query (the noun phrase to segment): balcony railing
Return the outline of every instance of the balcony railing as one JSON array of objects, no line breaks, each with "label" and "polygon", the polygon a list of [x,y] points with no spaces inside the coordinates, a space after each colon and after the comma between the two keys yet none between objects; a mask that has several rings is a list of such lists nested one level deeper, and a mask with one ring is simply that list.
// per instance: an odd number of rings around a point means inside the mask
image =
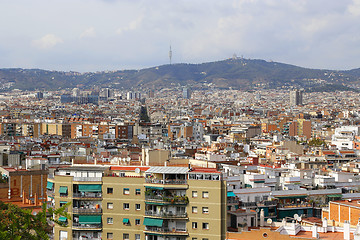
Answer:
[{"label": "balcony railing", "polygon": [[183,212],[174,212],[176,213],[170,212],[159,212],[149,211],[145,211],[145,215],[148,216],[160,217],[165,218],[169,217],[170,218],[185,218],[187,217],[187,213]]},{"label": "balcony railing", "polygon": [[99,182],[97,181],[102,181],[102,177],[73,177],[73,181],[87,181],[91,182],[95,181]]},{"label": "balcony railing", "polygon": [[102,224],[85,224],[75,223],[74,221],[73,226],[73,227],[78,228],[86,229],[97,228],[102,228]]},{"label": "balcony railing", "polygon": [[235,199],[228,198],[227,201],[228,204],[235,204],[239,203],[239,200]]},{"label": "balcony railing", "polygon": [[88,192],[81,192],[79,193],[73,193],[73,197],[76,198],[102,198],[102,193],[98,192],[100,193]]},{"label": "balcony railing", "polygon": [[312,207],[314,206],[310,203],[305,203],[301,204],[280,204],[279,203],[278,208],[305,208]]},{"label": "balcony railing", "polygon": [[187,181],[185,180],[171,180],[155,179],[148,178],[144,180],[146,181],[146,183],[164,184],[168,184],[179,185],[187,184]]},{"label": "balcony railing", "polygon": [[159,232],[162,233],[183,233],[181,234],[187,233],[187,232],[186,228],[173,228],[172,230],[168,228],[162,227],[158,227],[146,226],[145,229],[145,231]]},{"label": "balcony railing", "polygon": [[163,202],[175,204],[186,204],[190,201],[189,200],[187,196],[172,196],[166,197],[168,196],[152,195],[145,195],[145,200],[152,201]]},{"label": "balcony railing", "polygon": [[97,209],[93,208],[73,208],[73,213],[83,214],[86,213],[102,213],[102,209],[100,208]]}]

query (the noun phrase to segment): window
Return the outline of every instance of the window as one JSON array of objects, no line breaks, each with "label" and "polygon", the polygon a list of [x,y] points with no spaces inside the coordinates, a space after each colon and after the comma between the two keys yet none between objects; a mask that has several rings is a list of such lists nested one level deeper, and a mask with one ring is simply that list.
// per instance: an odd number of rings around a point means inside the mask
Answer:
[{"label": "window", "polygon": [[135,195],[140,195],[141,193],[141,189],[136,189],[135,191]]},{"label": "window", "polygon": [[107,203],[107,209],[113,209],[113,203]]},{"label": "window", "polygon": [[192,213],[197,213],[197,207],[192,207]]},{"label": "window", "polygon": [[124,211],[125,210],[129,210],[129,203],[124,203],[123,206]]},{"label": "window", "polygon": [[192,191],[192,197],[195,198],[197,197],[197,191]]},{"label": "window", "polygon": [[113,188],[107,188],[107,194],[113,194]]},{"label": "window", "polygon": [[135,208],[136,210],[140,210],[141,209],[141,205],[139,204],[135,204]]},{"label": "window", "polygon": [[113,239],[113,233],[107,233],[107,239]]},{"label": "window", "polygon": [[124,188],[123,191],[124,196],[125,195],[129,195],[130,193],[129,188]]},{"label": "window", "polygon": [[208,214],[209,212],[208,207],[203,207],[202,209],[202,213]]},{"label": "window", "polygon": [[135,219],[135,225],[140,225],[140,219]]},{"label": "window", "polygon": [[128,240],[129,238],[129,234],[128,233],[124,233],[123,236],[123,240]]},{"label": "window", "polygon": [[202,238],[202,240],[208,240],[208,238]]},{"label": "window", "polygon": [[205,198],[209,198],[209,193],[207,191],[203,191],[202,193],[202,197]]},{"label": "window", "polygon": [[255,196],[255,202],[260,202],[260,196]]},{"label": "window", "polygon": [[140,240],[140,234],[135,234],[135,240]]},{"label": "window", "polygon": [[197,240],[197,238],[192,238],[192,240]]},{"label": "window", "polygon": [[192,227],[193,229],[197,229],[198,225],[197,227],[197,222],[192,222]]},{"label": "window", "polygon": [[113,224],[113,218],[107,218],[107,223],[109,224]]},{"label": "window", "polygon": [[209,223],[202,223],[202,228],[205,229],[209,229]]}]

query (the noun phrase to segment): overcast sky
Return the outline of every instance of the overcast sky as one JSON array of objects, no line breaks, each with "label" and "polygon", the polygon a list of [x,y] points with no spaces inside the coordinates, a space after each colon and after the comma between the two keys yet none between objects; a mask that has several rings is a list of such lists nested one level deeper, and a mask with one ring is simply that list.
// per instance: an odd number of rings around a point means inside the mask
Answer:
[{"label": "overcast sky", "polygon": [[0,68],[14,67],[72,71],[96,71],[129,69],[150,67],[169,63],[169,44],[173,51],[173,63],[199,63],[220,60],[231,57],[234,53],[242,57],[277,61],[310,68],[349,69],[360,67],[360,0],[203,0],[147,0],[141,1],[129,0],[0,0]]}]

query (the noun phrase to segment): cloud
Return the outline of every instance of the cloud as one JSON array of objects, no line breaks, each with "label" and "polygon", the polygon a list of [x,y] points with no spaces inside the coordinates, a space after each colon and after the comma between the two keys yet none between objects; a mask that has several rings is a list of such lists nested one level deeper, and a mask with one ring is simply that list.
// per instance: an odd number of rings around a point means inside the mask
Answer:
[{"label": "cloud", "polygon": [[139,16],[138,18],[130,22],[127,26],[122,28],[118,28],[116,31],[117,34],[121,34],[127,31],[129,31],[136,30],[141,24],[143,20],[143,16]]},{"label": "cloud", "polygon": [[91,27],[85,30],[85,31],[81,33],[80,38],[88,38],[95,37],[96,35],[96,33],[94,27]]},{"label": "cloud", "polygon": [[53,34],[48,34],[37,40],[33,40],[32,45],[38,48],[43,49],[50,49],[57,45],[58,44],[63,43],[63,40],[55,35]]}]

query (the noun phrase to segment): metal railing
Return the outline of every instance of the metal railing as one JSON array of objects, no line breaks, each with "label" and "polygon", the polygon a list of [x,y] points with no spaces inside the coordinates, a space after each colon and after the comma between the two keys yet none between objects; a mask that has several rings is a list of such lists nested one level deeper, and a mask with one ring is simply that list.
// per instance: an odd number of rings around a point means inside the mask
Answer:
[{"label": "metal railing", "polygon": [[102,224],[85,224],[75,223],[74,221],[73,226],[73,227],[78,228],[90,229],[91,228],[102,228]]},{"label": "metal railing", "polygon": [[279,203],[278,208],[303,208],[312,207],[314,206],[310,203],[305,203],[301,204],[280,204]]},{"label": "metal railing", "polygon": [[171,230],[168,228],[162,227],[158,227],[146,226],[145,229],[145,231],[159,232],[164,233],[172,233],[170,232],[177,233],[187,233],[187,229],[185,228],[174,228]]},{"label": "metal railing", "polygon": [[73,177],[73,181],[87,181],[91,182],[96,181],[102,181],[102,177]]},{"label": "metal railing", "polygon": [[165,217],[180,218],[185,218],[187,217],[187,213],[183,212],[174,212],[176,213],[170,212],[159,212],[149,211],[145,211],[145,215],[148,216],[162,217],[167,218]]},{"label": "metal railing", "polygon": [[145,200],[152,201],[163,202],[175,204],[187,204],[189,202],[187,197],[185,196],[174,196],[170,197],[155,195],[145,195]]},{"label": "metal railing", "polygon": [[73,213],[81,213],[79,214],[86,213],[102,213],[102,209],[101,208],[95,209],[97,208],[73,208]]},{"label": "metal railing", "polygon": [[171,180],[155,179],[148,178],[144,180],[146,181],[146,183],[164,184],[169,184],[178,185],[187,184],[187,181],[185,180]]},{"label": "metal railing", "polygon": [[92,192],[82,192],[80,193],[73,193],[73,197],[76,198],[102,198],[102,193],[100,192],[96,193]]}]

